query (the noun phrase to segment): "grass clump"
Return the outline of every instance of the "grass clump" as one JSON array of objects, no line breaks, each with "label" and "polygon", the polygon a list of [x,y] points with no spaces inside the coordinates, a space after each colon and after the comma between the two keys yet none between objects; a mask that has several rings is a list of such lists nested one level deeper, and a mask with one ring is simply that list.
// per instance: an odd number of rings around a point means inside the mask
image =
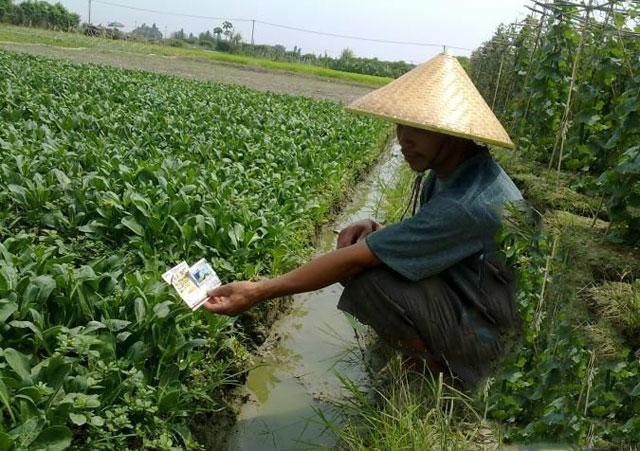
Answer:
[{"label": "grass clump", "polygon": [[628,349],[623,339],[608,321],[603,318],[599,318],[595,322],[585,324],[583,328],[584,333],[587,339],[595,353],[595,355],[599,361],[608,362],[614,362],[625,358],[628,354]]},{"label": "grass clump", "polygon": [[402,356],[394,355],[377,375],[378,379],[370,390],[365,390],[348,381],[344,381],[351,396],[337,405],[346,416],[346,424],[337,433],[343,449],[356,450],[414,450],[418,449],[441,450],[485,450],[500,449],[496,432],[473,406],[469,396],[447,385],[442,378],[434,378],[428,373],[409,371],[402,366]]},{"label": "grass clump", "polygon": [[631,281],[640,276],[640,253],[638,249],[614,243],[607,239],[608,222],[576,215],[565,211],[553,211],[545,214],[545,225],[550,233],[560,233],[562,244],[571,255],[574,271],[572,275],[578,278],[584,284],[589,284],[595,281]]},{"label": "grass clump", "polygon": [[613,329],[618,330],[635,350],[640,346],[640,279],[633,283],[613,282],[608,282],[590,289],[588,293],[589,298],[592,300],[595,311],[611,324]]}]

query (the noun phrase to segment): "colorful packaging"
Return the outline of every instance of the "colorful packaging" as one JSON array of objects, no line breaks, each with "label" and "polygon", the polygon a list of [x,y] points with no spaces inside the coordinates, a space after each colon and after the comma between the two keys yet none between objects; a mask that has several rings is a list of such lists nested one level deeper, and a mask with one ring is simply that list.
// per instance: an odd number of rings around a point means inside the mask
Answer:
[{"label": "colorful packaging", "polygon": [[162,275],[163,280],[174,287],[185,303],[194,311],[198,309],[206,300],[208,291],[215,288],[221,284],[220,279],[210,265],[205,259],[201,259],[190,267],[184,261],[169,270]]}]

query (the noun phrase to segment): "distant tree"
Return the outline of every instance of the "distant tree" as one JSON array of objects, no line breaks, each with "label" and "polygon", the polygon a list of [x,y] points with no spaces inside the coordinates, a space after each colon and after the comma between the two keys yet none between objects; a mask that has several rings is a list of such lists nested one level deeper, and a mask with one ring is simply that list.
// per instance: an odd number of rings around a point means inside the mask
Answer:
[{"label": "distant tree", "polygon": [[22,25],[65,30],[78,27],[80,20],[78,15],[69,11],[59,3],[54,4],[44,1],[34,1],[30,0],[24,1],[18,4],[14,4],[12,0],[0,0],[0,22],[8,22],[17,25]]},{"label": "distant tree", "polygon": [[131,32],[131,35],[135,37],[144,39],[149,40],[155,40],[153,41],[161,40],[163,36],[161,32],[157,27],[155,23],[150,27],[144,23],[138,27]]},{"label": "distant tree", "polygon": [[216,40],[220,40],[221,38],[222,32],[223,34],[223,29],[220,27],[216,27],[213,29],[213,33],[216,38]]},{"label": "distant tree", "polygon": [[180,29],[180,30],[173,33],[173,38],[177,39],[182,40],[186,39],[186,35],[184,31],[184,29]]},{"label": "distant tree", "polygon": [[232,37],[234,28],[232,23],[228,21],[224,21],[222,25],[223,33],[225,36],[228,41],[231,37]]},{"label": "distant tree", "polygon": [[199,34],[198,39],[199,41],[204,42],[212,42],[213,40],[213,38],[211,32],[208,30],[206,30],[206,31]]},{"label": "distant tree", "polygon": [[355,56],[353,51],[351,49],[347,48],[346,48],[341,51],[340,59],[343,60],[347,61],[353,59],[354,59]]},{"label": "distant tree", "polygon": [[241,48],[242,42],[242,37],[240,33],[233,33],[230,38],[229,41],[231,47],[231,51],[233,52],[237,51],[240,46]]},{"label": "distant tree", "polygon": [[0,0],[0,22],[10,22],[10,20],[14,7],[14,6],[11,1],[12,0]]}]

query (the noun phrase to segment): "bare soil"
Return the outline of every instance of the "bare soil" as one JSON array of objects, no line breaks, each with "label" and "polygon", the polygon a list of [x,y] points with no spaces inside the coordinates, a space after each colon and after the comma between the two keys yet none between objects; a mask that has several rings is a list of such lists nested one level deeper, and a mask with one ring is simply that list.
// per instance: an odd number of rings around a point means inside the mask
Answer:
[{"label": "bare soil", "polygon": [[46,45],[0,42],[0,48],[12,51],[67,60],[78,63],[93,63],[173,75],[200,80],[243,85],[258,90],[297,95],[334,101],[340,103],[347,103],[369,92],[375,88],[355,83],[333,80],[311,75],[305,75],[212,61],[199,58],[174,57],[151,54],[147,55],[102,49],[69,48]]}]

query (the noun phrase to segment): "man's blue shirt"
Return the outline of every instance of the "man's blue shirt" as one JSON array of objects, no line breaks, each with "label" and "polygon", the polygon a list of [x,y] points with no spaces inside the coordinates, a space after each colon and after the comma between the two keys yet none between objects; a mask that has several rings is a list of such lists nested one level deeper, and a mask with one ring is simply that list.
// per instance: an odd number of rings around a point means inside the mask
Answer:
[{"label": "man's blue shirt", "polygon": [[[371,250],[383,263],[410,280],[416,281],[438,274],[447,269],[452,269],[452,276],[463,291],[473,290],[477,287],[478,273],[477,259],[468,258],[485,255],[493,251],[495,235],[501,224],[502,213],[505,203],[522,201],[521,193],[501,167],[495,162],[485,149],[467,160],[446,178],[437,178],[432,170],[429,174],[421,192],[419,209],[413,217],[383,228],[367,236],[366,242]],[[475,298],[474,293],[468,294]]]}]

